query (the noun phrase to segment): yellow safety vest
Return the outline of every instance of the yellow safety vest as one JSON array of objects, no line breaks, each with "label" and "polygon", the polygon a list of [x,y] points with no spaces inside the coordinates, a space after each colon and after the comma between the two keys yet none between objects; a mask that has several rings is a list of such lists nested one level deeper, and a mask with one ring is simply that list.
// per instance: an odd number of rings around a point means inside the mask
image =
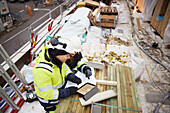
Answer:
[{"label": "yellow safety vest", "polygon": [[58,67],[50,61],[45,60],[45,54],[49,57],[48,51],[44,51],[48,49],[48,47],[44,46],[41,53],[39,55],[36,59],[37,64],[36,65],[33,70],[33,76],[35,89],[37,96],[45,100],[49,100],[58,99],[59,93],[58,89],[62,87],[64,85],[65,81],[65,76],[66,78],[68,74],[72,72],[68,66],[64,63],[62,64],[61,73],[60,72],[60,68]]}]

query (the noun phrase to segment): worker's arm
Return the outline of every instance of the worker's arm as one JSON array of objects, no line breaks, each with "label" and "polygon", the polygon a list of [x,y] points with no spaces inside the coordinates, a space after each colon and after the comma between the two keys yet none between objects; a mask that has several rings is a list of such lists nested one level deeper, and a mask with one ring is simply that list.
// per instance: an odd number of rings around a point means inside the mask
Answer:
[{"label": "worker's arm", "polygon": [[37,69],[33,69],[33,76],[35,88],[37,96],[46,100],[58,99],[59,95],[59,91],[53,88],[52,83],[51,76],[50,78],[51,72],[45,69],[41,68],[35,68]]},{"label": "worker's arm", "polygon": [[78,69],[80,71],[85,74],[88,79],[89,79],[92,74],[91,68],[85,64],[81,65]]},{"label": "worker's arm", "polygon": [[59,95],[58,99],[64,98],[70,96],[68,95],[72,95],[76,94],[76,93],[78,89],[77,87],[68,87],[70,88],[60,89],[59,90]]},{"label": "worker's arm", "polygon": [[92,74],[91,69],[89,66],[88,67],[84,60],[82,56],[81,52],[80,52],[75,55],[75,59],[73,60],[77,60],[77,66],[76,66],[79,71],[85,74],[88,79]]},{"label": "worker's arm", "polygon": [[65,74],[67,75],[65,75],[67,79],[79,85],[82,81],[81,80],[81,79],[74,74],[70,69],[66,63],[64,66],[65,70]]},{"label": "worker's arm", "polygon": [[46,100],[56,100],[67,97],[70,95],[74,95],[76,93],[77,89],[77,87],[71,87],[63,89],[55,89],[52,87],[52,83],[49,71],[42,69],[37,69],[33,70],[34,81],[35,87],[36,92],[38,97],[42,98]]}]

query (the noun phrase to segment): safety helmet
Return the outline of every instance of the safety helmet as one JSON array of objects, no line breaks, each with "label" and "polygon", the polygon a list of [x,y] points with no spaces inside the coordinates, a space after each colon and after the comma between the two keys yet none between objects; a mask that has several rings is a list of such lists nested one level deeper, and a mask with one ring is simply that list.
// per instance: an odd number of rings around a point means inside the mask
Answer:
[{"label": "safety helmet", "polygon": [[82,51],[81,50],[81,42],[79,37],[77,36],[73,36],[75,37],[70,38],[73,48],[73,51],[78,52]]},{"label": "safety helmet", "polygon": [[54,38],[50,41],[52,42],[48,45],[47,46],[54,49],[57,48],[55,49],[63,50],[69,53],[74,53],[74,52],[71,41],[69,39],[65,38]]}]

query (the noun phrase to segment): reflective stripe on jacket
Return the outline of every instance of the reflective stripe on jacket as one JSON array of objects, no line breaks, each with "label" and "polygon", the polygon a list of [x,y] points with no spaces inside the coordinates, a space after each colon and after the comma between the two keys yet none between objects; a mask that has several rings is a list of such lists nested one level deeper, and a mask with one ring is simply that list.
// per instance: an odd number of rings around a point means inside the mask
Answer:
[{"label": "reflective stripe on jacket", "polygon": [[62,63],[61,67],[59,67],[56,65],[55,65],[50,61],[45,60],[45,54],[49,57],[48,51],[45,51],[49,48],[45,46],[44,46],[41,53],[39,55],[36,59],[37,64],[36,65],[33,70],[33,76],[35,89],[37,96],[45,100],[53,100],[58,99],[59,93],[58,89],[62,87],[64,85],[65,81],[65,76],[66,78],[68,74],[72,72],[71,71],[69,67],[64,63]]}]

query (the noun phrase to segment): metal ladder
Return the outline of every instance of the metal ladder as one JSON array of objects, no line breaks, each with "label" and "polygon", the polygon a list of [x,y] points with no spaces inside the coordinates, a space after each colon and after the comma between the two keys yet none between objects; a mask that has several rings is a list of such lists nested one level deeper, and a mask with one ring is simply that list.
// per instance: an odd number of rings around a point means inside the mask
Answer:
[{"label": "metal ladder", "polygon": [[[27,85],[27,83],[23,76],[22,76],[20,72],[16,66],[8,55],[6,51],[4,49],[0,43],[0,53],[3,58],[12,70],[15,74],[20,80],[24,85]],[[10,76],[6,71],[0,63],[0,74],[4,79],[10,86],[18,96],[22,99],[23,99],[22,93],[21,93],[20,89],[18,89],[17,85],[14,83]],[[5,101],[5,102],[9,104],[11,108],[16,109],[20,110],[18,109],[20,109],[14,102],[6,93],[2,87],[0,85],[0,96],[2,96],[2,97]]]}]

